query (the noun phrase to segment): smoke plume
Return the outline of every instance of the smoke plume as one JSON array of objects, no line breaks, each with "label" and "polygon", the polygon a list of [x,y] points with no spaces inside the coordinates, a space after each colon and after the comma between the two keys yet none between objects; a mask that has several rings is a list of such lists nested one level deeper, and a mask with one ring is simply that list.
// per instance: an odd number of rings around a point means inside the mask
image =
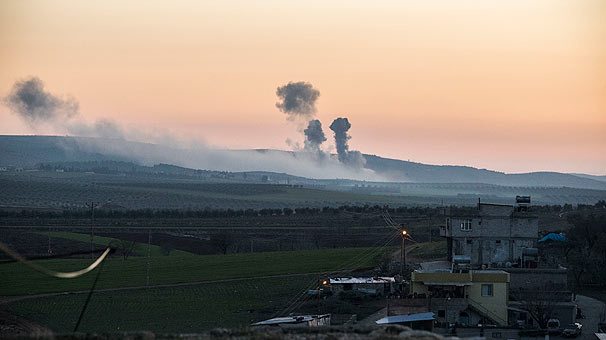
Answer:
[{"label": "smoke plume", "polygon": [[327,140],[324,133],[322,129],[322,125],[320,121],[316,119],[309,121],[308,126],[304,131],[305,137],[306,137],[305,142],[305,149],[312,151],[321,151],[320,146],[323,142]]},{"label": "smoke plume", "polygon": [[6,106],[32,126],[37,122],[68,118],[75,116],[79,113],[79,103],[73,98],[69,97],[64,99],[60,97],[56,96],[45,90],[43,82],[38,77],[31,77],[27,79],[15,82],[11,91],[3,100]]},{"label": "smoke plume", "polygon": [[358,167],[363,167],[365,163],[365,159],[359,151],[350,151],[349,149],[348,140],[352,137],[348,135],[348,130],[352,127],[347,118],[338,117],[340,118],[335,119],[331,125],[330,124],[330,129],[334,132],[335,138],[335,142],[339,161],[342,163]]},{"label": "smoke plume", "polygon": [[288,119],[293,119],[298,116],[312,116],[316,111],[315,103],[321,93],[309,83],[305,82],[289,82],[288,84],[278,87],[276,93],[281,101],[276,103],[276,107],[288,115]]}]

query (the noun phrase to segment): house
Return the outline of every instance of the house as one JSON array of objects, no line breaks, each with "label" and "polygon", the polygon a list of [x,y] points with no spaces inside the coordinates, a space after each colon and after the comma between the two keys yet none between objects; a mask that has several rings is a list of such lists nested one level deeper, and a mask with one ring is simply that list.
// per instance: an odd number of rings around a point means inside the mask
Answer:
[{"label": "house", "polygon": [[457,255],[469,256],[471,260],[471,264],[474,268],[489,267],[505,267],[520,263],[524,255],[524,249],[536,249],[538,233],[538,217],[528,212],[529,197],[518,195],[517,206],[478,202],[477,208],[473,210],[453,210],[447,218],[445,226],[441,228],[441,236],[446,237],[448,248],[448,259],[452,260]]},{"label": "house", "polygon": [[330,326],[331,314],[324,314],[322,315],[306,315],[283,317],[279,317],[270,319],[252,324],[252,326],[267,326],[290,327],[311,327],[326,326]]},{"label": "house", "polygon": [[353,291],[371,294],[384,295],[390,294],[394,289],[395,277],[343,277],[341,278],[330,278],[329,280],[331,291],[335,294],[345,291]]},{"label": "house", "polygon": [[[565,241],[565,236],[558,234],[552,234],[540,240],[538,230],[538,217],[529,212],[530,196],[516,196],[516,205],[491,204],[479,202],[475,209],[456,209],[449,214],[445,226],[441,228],[441,235],[447,239],[449,261],[452,269],[460,268],[477,274],[476,269],[498,268],[509,274],[508,295],[508,311],[505,318],[501,309],[499,316],[506,320],[513,320],[512,325],[536,326],[529,310],[538,304],[549,307],[550,314],[564,323],[572,323],[576,314],[576,304],[572,301],[573,297],[567,286],[567,269],[556,263],[546,264],[543,244],[552,242],[560,243]],[[543,245],[542,249],[536,246]]]},{"label": "house", "polygon": [[410,288],[410,293],[414,296],[427,299],[427,303],[430,311],[437,313],[436,321],[448,324],[473,325],[491,323],[503,326],[508,326],[509,283],[510,279],[509,273],[501,270],[475,270],[456,272],[446,269],[435,269],[433,270],[417,270],[411,273]]}]

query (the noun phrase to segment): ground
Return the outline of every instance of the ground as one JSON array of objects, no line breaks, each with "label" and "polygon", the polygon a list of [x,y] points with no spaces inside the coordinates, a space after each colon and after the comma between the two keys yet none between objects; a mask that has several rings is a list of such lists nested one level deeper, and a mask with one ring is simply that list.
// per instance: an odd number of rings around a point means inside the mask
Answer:
[{"label": "ground", "polygon": [[594,340],[595,336],[594,334],[597,330],[597,326],[600,321],[600,315],[605,315],[606,311],[606,304],[600,301],[590,297],[579,295],[577,295],[576,300],[583,313],[586,317],[577,321],[583,324],[583,331],[581,337],[578,339],[585,340]]}]

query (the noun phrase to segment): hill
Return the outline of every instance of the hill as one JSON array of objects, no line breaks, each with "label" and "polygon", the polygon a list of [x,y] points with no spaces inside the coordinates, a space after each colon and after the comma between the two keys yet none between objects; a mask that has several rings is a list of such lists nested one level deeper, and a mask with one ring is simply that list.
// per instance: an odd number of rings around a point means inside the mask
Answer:
[{"label": "hill", "polygon": [[363,182],[358,181],[412,183],[479,183],[503,186],[528,187],[563,187],[606,190],[606,183],[601,176],[552,172],[537,172],[512,174],[464,166],[440,165],[431,165],[381,157],[374,155],[364,155],[366,162],[365,169],[353,169],[342,165],[319,161],[308,154],[277,150],[221,150],[204,148],[188,149],[113,139],[49,136],[5,136],[0,136],[0,167],[9,166],[27,168],[33,168],[45,163],[105,161],[122,161],[145,165],[154,165],[164,163],[162,171],[177,172],[190,172],[194,169],[204,169],[214,171],[247,172],[283,178],[286,182],[290,178],[306,178],[313,182],[314,179],[349,178],[359,182],[348,182],[350,186]]}]

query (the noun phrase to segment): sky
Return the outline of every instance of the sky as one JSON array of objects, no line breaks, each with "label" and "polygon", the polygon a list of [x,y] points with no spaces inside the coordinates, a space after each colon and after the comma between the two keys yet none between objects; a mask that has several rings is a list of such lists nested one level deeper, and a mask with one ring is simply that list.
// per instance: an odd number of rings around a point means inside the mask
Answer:
[{"label": "sky", "polygon": [[[286,140],[303,143],[301,128],[276,108],[276,88],[291,81],[307,81],[320,91],[316,116],[323,124],[329,141],[323,146],[334,153],[334,141],[328,126],[336,117],[348,117],[351,124],[350,148],[369,154],[433,164],[465,165],[507,172],[556,171],[606,175],[606,0],[559,0],[279,1],[142,1],[49,1],[5,0],[0,2],[0,97],[8,93],[16,81],[32,76],[40,78],[51,93],[77,98],[83,120],[110,119],[129,129],[176,136],[223,148],[292,148]],[[0,104],[0,134],[53,134],[53,130],[33,128]]]}]

